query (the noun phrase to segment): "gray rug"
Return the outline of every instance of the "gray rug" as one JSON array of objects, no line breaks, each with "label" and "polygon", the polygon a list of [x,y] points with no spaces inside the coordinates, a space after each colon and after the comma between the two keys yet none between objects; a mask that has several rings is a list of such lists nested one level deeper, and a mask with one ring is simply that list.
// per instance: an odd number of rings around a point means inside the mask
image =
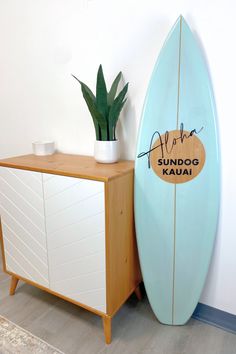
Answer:
[{"label": "gray rug", "polygon": [[0,317],[0,354],[64,354],[59,350],[50,345],[34,335],[1,316]]}]

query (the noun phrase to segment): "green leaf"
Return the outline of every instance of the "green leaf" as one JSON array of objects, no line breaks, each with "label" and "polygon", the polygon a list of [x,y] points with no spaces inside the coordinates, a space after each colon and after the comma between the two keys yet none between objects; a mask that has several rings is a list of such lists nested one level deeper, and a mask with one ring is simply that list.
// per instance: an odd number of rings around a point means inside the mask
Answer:
[{"label": "green leaf", "polygon": [[119,111],[114,122],[113,120],[110,125],[110,121],[109,124],[109,140],[116,140],[116,134],[115,136],[116,127],[119,116],[120,113],[124,105],[127,100],[127,97],[121,104],[119,107]]},{"label": "green leaf", "polygon": [[112,107],[115,104],[121,103],[125,97],[126,94],[128,90],[128,86],[129,84],[128,82],[120,92],[114,101]]},{"label": "green leaf", "polygon": [[86,85],[81,82],[81,88],[83,96],[86,102],[88,108],[93,119],[94,124],[96,132],[96,136],[97,140],[100,140],[99,131],[99,126],[101,130],[101,136],[102,140],[107,140],[107,122],[105,118],[98,110],[96,106],[96,103],[91,96],[91,92]]},{"label": "green leaf", "polygon": [[109,120],[109,139],[115,139],[115,130],[118,119],[121,111],[126,101],[126,99],[124,100],[126,94],[128,90],[128,82],[121,91],[115,100],[110,108],[108,122]]},{"label": "green leaf", "polygon": [[[81,85],[81,89],[86,102],[89,109],[89,103],[87,103],[91,100],[95,103],[96,99],[93,93],[88,86],[81,81],[75,76],[72,74],[71,74]],[[92,116],[95,129],[96,139],[99,140],[101,139],[101,133],[100,128],[98,123],[94,118],[94,117],[91,112],[90,112]],[[85,96],[89,96],[90,98],[91,99],[87,98],[86,100]],[[83,93],[83,90],[86,91],[86,93]]]},{"label": "green leaf", "polygon": [[122,72],[119,72],[119,73],[113,82],[110,90],[107,97],[108,104],[110,107],[113,102],[115,98],[119,82],[121,78],[122,74]]},{"label": "green leaf", "polygon": [[106,120],[107,118],[108,107],[107,102],[107,92],[105,80],[104,78],[102,66],[100,64],[97,75],[96,95],[96,104],[97,108],[102,115],[103,115]]},{"label": "green leaf", "polygon": [[95,103],[96,99],[93,93],[88,86],[78,79],[77,77],[72,74],[71,73],[72,77],[73,77],[82,85],[85,87],[86,87],[87,91],[90,96],[94,101]]}]

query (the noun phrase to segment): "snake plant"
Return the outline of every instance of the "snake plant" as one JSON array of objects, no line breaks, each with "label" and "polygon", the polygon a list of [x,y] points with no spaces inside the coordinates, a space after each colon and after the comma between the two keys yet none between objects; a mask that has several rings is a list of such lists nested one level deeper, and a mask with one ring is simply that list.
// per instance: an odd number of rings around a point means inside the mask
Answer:
[{"label": "snake plant", "polygon": [[127,99],[125,97],[128,90],[128,82],[116,96],[119,82],[121,78],[122,73],[120,72],[116,77],[111,86],[109,93],[107,90],[105,81],[103,73],[102,65],[100,65],[97,74],[96,93],[96,97],[93,93],[88,86],[78,79],[75,75],[71,75],[80,83],[83,96],[92,117],[95,129],[96,135],[96,140],[109,141],[116,140],[116,134],[115,134],[117,122],[121,111]]}]

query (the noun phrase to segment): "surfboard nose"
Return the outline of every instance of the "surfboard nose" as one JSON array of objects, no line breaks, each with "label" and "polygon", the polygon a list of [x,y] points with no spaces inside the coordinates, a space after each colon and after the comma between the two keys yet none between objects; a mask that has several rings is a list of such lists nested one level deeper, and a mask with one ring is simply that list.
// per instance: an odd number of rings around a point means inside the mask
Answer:
[{"label": "surfboard nose", "polygon": [[184,27],[188,28],[188,30],[190,30],[189,26],[184,17],[182,14],[180,14],[175,23],[173,27],[173,28],[177,27],[181,24],[182,29]]}]

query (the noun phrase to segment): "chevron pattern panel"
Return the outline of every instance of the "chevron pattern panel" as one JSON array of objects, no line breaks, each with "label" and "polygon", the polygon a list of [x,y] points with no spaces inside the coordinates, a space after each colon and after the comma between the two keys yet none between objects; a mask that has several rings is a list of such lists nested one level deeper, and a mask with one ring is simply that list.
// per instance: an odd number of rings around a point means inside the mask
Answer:
[{"label": "chevron pattern panel", "polygon": [[43,191],[42,174],[40,173],[4,167],[0,167],[0,210],[7,270],[11,271],[45,287],[49,287],[47,252],[47,247],[45,225],[44,210]]},{"label": "chevron pattern panel", "polygon": [[106,312],[106,290],[105,267],[105,219],[104,182],[47,174],[43,174],[43,184],[45,203],[45,209],[48,249],[50,288],[54,291],[100,311]]}]

